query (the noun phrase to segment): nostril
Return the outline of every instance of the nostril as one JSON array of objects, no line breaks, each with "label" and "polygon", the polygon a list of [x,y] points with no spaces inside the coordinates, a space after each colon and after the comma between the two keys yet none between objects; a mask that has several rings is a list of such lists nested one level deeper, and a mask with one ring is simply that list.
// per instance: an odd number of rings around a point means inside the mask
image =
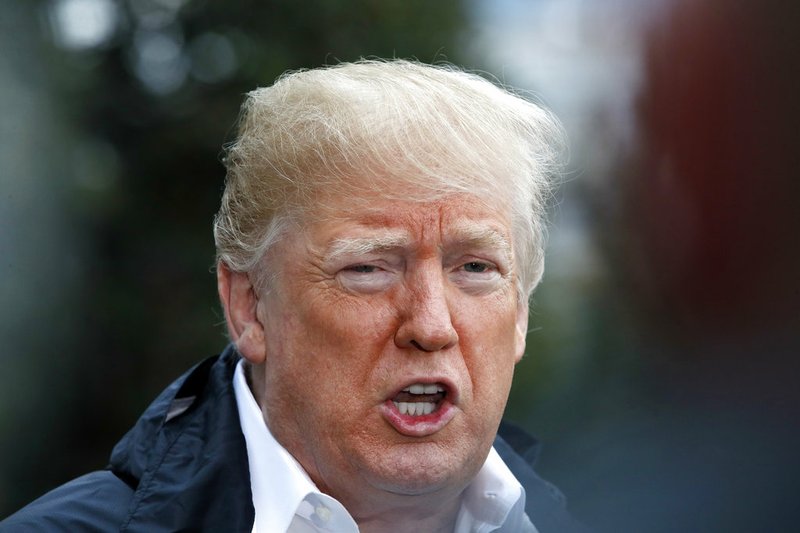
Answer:
[{"label": "nostril", "polygon": [[433,340],[430,342],[425,342],[424,338],[422,342],[413,339],[406,341],[405,347],[412,347],[422,352],[428,353],[440,351],[458,342],[458,338],[455,334],[453,338],[446,341],[442,340]]},{"label": "nostril", "polygon": [[452,323],[442,324],[428,321],[423,317],[404,318],[402,322],[395,333],[394,340],[396,345],[401,348],[417,351],[423,353],[434,353],[452,347],[458,343],[458,335]]}]

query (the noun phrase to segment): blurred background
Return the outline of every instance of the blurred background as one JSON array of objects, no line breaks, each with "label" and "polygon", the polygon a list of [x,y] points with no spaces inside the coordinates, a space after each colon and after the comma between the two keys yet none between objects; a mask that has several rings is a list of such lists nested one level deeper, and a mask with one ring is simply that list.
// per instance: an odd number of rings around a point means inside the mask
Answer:
[{"label": "blurred background", "polygon": [[777,0],[477,0],[430,2],[423,0],[272,0],[0,0],[0,518],[70,477],[104,466],[112,447],[157,393],[189,365],[221,350],[226,342],[215,291],[211,226],[223,183],[220,146],[231,139],[242,95],[285,71],[371,56],[444,60],[483,71],[533,94],[561,117],[571,138],[570,166],[553,212],[547,272],[533,302],[528,353],[519,366],[507,414],[544,442],[537,469],[566,493],[573,514],[600,532],[718,532],[791,531],[800,517],[796,496],[800,490],[800,209],[800,64],[800,6]]}]

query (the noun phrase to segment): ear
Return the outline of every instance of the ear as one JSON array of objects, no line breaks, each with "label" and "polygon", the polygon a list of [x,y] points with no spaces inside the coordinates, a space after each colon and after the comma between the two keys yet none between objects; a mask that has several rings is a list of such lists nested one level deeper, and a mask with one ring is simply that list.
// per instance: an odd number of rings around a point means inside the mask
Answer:
[{"label": "ear", "polygon": [[518,305],[516,321],[515,342],[515,363],[519,362],[523,356],[525,351],[528,326],[529,308],[527,300],[522,300]]},{"label": "ear", "polygon": [[217,282],[220,299],[222,303],[230,337],[243,357],[253,364],[259,364],[264,362],[266,352],[264,340],[264,329],[257,315],[258,299],[255,289],[246,273],[232,271],[225,263],[221,262],[217,265]]}]

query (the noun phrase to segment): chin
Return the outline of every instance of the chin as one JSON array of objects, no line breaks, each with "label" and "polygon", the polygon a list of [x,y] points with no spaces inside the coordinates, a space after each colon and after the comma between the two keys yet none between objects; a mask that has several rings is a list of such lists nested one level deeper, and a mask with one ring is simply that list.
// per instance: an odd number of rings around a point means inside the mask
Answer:
[{"label": "chin", "polygon": [[452,448],[446,449],[434,443],[413,443],[385,448],[379,455],[370,456],[366,469],[367,481],[375,487],[394,494],[411,495],[420,495],[429,494],[447,488],[456,488],[461,491],[477,473],[486,457],[471,459],[469,455]]}]

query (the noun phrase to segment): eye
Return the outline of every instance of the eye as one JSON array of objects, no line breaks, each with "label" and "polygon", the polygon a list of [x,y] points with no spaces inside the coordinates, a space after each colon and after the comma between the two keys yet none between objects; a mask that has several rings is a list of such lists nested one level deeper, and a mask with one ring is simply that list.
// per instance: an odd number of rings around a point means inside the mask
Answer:
[{"label": "eye", "polygon": [[337,275],[337,278],[343,287],[348,290],[359,293],[373,293],[386,289],[394,280],[395,276],[391,268],[387,268],[385,265],[363,264],[354,264],[341,269]]},{"label": "eye", "polygon": [[344,269],[356,273],[372,273],[376,271],[377,267],[373,265],[355,265]]},{"label": "eye", "polygon": [[464,264],[463,268],[466,272],[473,273],[482,273],[486,272],[491,269],[491,265],[485,263],[472,261],[474,262],[469,262]]},{"label": "eye", "polygon": [[455,267],[450,274],[450,279],[458,286],[469,293],[478,294],[483,294],[500,288],[503,278],[500,267],[495,262],[479,260],[468,260],[464,262],[459,261],[455,263]]}]

